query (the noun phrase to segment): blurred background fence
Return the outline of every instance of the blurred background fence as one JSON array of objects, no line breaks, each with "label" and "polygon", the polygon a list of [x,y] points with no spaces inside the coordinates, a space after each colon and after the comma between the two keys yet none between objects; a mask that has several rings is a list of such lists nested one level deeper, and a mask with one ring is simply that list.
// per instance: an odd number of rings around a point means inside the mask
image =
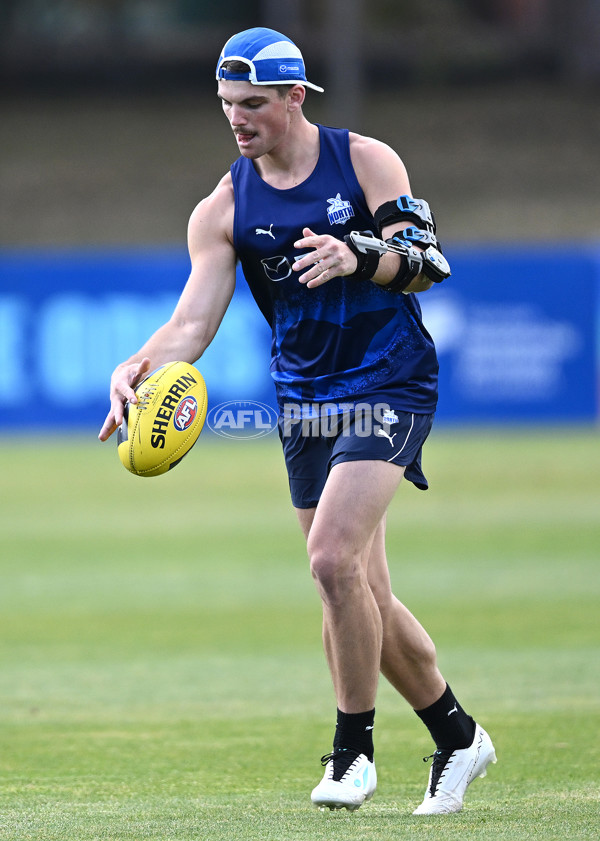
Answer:
[{"label": "blurred background fence", "polygon": [[[169,315],[189,271],[184,234],[190,211],[214,186],[236,156],[236,146],[215,98],[214,65],[222,44],[235,30],[266,24],[295,37],[303,50],[312,80],[325,86],[325,95],[308,94],[308,118],[361,131],[391,143],[408,165],[414,193],[430,200],[453,272],[452,279],[421,298],[427,323],[438,344],[442,366],[440,419],[449,422],[596,422],[598,415],[600,244],[600,6],[597,0],[423,0],[417,4],[396,0],[272,0],[220,3],[215,0],[2,0],[0,16],[0,430],[99,424],[104,415],[109,374],[115,364],[128,355]],[[226,399],[273,402],[267,370],[269,338],[241,280],[221,331],[201,363],[213,405]]]}]

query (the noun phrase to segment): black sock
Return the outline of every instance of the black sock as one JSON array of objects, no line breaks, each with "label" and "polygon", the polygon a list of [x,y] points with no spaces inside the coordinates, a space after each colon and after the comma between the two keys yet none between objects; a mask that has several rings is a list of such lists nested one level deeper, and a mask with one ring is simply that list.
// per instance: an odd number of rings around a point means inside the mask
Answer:
[{"label": "black sock", "polygon": [[457,750],[469,747],[473,741],[475,729],[475,722],[461,707],[447,684],[446,689],[442,697],[424,710],[414,710],[429,730],[438,750]]},{"label": "black sock", "polygon": [[354,714],[345,713],[337,709],[337,720],[335,736],[333,745],[334,749],[350,749],[366,755],[369,760],[373,761],[374,748],[372,735],[374,723],[375,709],[366,712]]}]

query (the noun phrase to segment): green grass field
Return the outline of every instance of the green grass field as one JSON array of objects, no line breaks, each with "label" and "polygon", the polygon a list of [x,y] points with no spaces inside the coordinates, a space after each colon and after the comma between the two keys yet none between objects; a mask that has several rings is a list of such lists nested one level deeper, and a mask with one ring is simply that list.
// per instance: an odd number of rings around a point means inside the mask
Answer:
[{"label": "green grass field", "polygon": [[0,837],[6,841],[181,840],[412,839],[597,839],[600,835],[600,572],[600,450],[597,431],[436,431],[427,446],[424,465],[432,488],[425,494],[403,484],[389,516],[389,553],[395,590],[427,626],[437,642],[441,667],[460,700],[494,736],[499,760],[485,779],[472,784],[462,813],[445,818],[414,818],[410,812],[422,799],[428,771],[421,760],[433,747],[415,715],[382,683],[377,705],[376,752],[380,784],[374,799],[357,813],[321,813],[310,807],[309,792],[322,773],[318,758],[330,748],[336,710],[320,642],[320,606],[308,571],[303,543],[289,504],[281,456],[276,442],[217,442],[205,437],[173,474],[153,479],[133,478],[120,466],[113,441],[102,446],[94,440],[0,438],[0,567]]}]

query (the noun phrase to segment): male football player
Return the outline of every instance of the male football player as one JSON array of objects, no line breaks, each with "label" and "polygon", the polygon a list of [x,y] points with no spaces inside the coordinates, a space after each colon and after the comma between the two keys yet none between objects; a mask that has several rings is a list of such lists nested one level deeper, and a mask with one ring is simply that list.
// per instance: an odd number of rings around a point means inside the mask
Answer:
[{"label": "male football player", "polygon": [[323,604],[323,642],[337,700],[337,721],[332,751],[321,759],[326,771],[312,793],[312,803],[322,808],[355,810],[373,795],[376,787],[373,741],[376,692],[380,670],[426,724],[435,744],[425,798],[414,814],[442,814],[461,810],[466,787],[496,759],[490,736],[465,712],[437,668],[435,646],[421,625],[391,591],[385,548],[385,513],[403,477],[423,490],[428,484],[421,468],[421,450],[431,428],[437,400],[437,362],[433,341],[424,327],[416,295],[451,274],[437,240],[434,220],[426,200],[412,198],[406,169],[394,150],[375,139],[310,123],[302,111],[307,89],[323,90],[307,81],[301,52],[284,34],[256,27],[233,36],[225,44],[217,65],[218,96],[241,154],[214,190],[192,213],[188,233],[192,270],[172,317],[131,358],[117,367],[111,379],[111,408],[99,436],[104,441],[122,421],[125,401],[136,402],[134,387],[150,369],[172,360],[197,361],[214,337],[233,294],[238,258],[256,302],[273,330],[271,369],[280,408],[280,430],[293,504],[306,539],[311,571]]}]

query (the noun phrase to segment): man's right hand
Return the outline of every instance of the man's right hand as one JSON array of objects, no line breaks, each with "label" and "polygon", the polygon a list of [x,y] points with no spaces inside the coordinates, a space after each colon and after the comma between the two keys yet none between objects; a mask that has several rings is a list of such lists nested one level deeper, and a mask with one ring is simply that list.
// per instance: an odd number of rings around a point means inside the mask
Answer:
[{"label": "man's right hand", "polygon": [[116,368],[111,378],[110,395],[111,407],[98,436],[99,440],[106,441],[123,421],[124,406],[128,402],[134,404],[138,402],[134,390],[136,386],[150,370],[150,359],[146,356],[138,363],[133,363],[126,365],[121,365]]}]

